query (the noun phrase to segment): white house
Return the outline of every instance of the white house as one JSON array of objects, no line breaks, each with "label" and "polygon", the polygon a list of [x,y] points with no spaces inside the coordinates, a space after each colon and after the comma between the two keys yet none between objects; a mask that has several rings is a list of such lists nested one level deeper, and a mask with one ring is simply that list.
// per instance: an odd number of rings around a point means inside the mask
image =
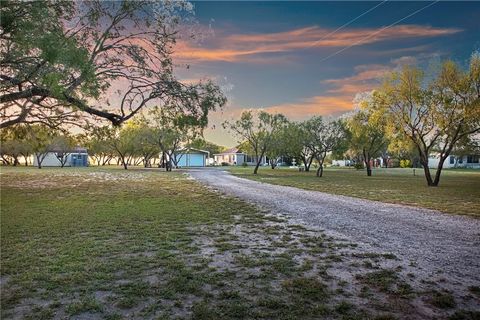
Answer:
[{"label": "white house", "polygon": [[[332,166],[341,167],[353,166],[355,163],[354,161],[345,159],[343,160],[332,160]],[[381,158],[375,158],[370,161],[372,167],[383,167],[384,165],[384,160]],[[364,164],[363,160],[362,163],[363,164]]]},{"label": "white house", "polygon": [[[470,155],[460,156],[452,155],[448,156],[444,163],[443,168],[475,168],[480,169],[480,155],[475,155]],[[428,161],[429,168],[437,168],[439,163],[439,155],[431,156]]]},{"label": "white house", "polygon": [[353,162],[350,160],[332,160],[332,166],[344,167],[353,165]]},{"label": "white house", "polygon": [[[89,165],[88,158],[88,154],[87,149],[78,147],[70,151],[66,152],[58,150],[52,150],[40,156],[43,157],[43,161],[41,162],[41,166],[46,167],[61,167],[62,163],[61,158],[66,157],[64,166],[69,167],[84,167]],[[36,156],[34,156],[33,166],[38,166],[38,160]]]},{"label": "white house", "polygon": [[[246,162],[248,165],[256,165],[257,160],[255,156],[248,155],[248,154],[241,151],[237,148],[232,148],[223,152],[218,154],[214,154],[214,163],[217,165],[225,164],[232,165],[241,165]],[[265,165],[268,164],[268,160],[266,156],[262,157],[261,165]]]},{"label": "white house", "polygon": [[208,165],[209,153],[208,151],[190,148],[186,149],[180,150],[175,154],[176,158],[178,167],[204,167]]}]

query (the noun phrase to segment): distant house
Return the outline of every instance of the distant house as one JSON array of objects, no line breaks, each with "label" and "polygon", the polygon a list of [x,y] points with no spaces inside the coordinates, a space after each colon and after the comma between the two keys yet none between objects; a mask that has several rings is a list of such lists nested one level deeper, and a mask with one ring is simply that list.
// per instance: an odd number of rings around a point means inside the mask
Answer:
[{"label": "distant house", "polygon": [[[443,168],[473,168],[480,169],[480,154],[472,154],[468,155],[460,156],[452,155],[448,156],[444,163]],[[431,155],[428,161],[429,168],[437,168],[439,163],[439,155]]]},{"label": "distant house", "polygon": [[186,148],[188,149],[179,150],[175,155],[177,162],[177,167],[204,167],[208,165],[209,152],[208,151],[190,148]]},{"label": "distant house", "polygon": [[[255,165],[258,159],[254,156],[248,155],[247,153],[243,152],[237,148],[232,148],[218,154],[214,154],[214,163],[217,165],[227,164],[228,165],[241,165],[245,163],[249,165]],[[268,160],[266,156],[262,157],[261,165],[268,164]]]},{"label": "distant house", "polygon": [[[85,167],[89,165],[88,158],[88,153],[86,148],[77,147],[72,150],[67,152],[53,149],[48,152],[44,154],[44,158],[41,164],[44,167],[62,167],[62,160],[65,161],[64,166],[69,167]],[[38,167],[38,162],[37,157],[34,157],[33,165]]]},{"label": "distant house", "polygon": [[349,160],[332,160],[332,166],[336,166],[341,167],[351,166],[353,165],[353,161]]},{"label": "distant house", "polygon": [[[345,159],[347,160],[332,160],[332,166],[340,167],[344,167],[353,166],[355,163],[355,161]],[[375,159],[371,159],[370,162],[371,167],[375,168],[376,167],[383,167],[384,165],[384,159],[380,158],[373,158]],[[362,164],[364,164],[364,163],[362,160]],[[386,163],[389,164],[389,162]]]}]

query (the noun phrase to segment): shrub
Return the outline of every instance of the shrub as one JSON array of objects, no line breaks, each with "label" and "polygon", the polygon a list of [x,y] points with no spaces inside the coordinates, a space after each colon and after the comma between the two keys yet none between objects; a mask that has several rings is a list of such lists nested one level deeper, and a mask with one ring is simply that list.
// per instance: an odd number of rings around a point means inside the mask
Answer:
[{"label": "shrub", "polygon": [[354,168],[358,170],[364,169],[364,164],[361,162],[357,162],[354,164]]},{"label": "shrub", "polygon": [[229,166],[229,163],[227,162],[221,162],[221,166]]},{"label": "shrub", "polygon": [[403,160],[400,160],[400,167],[403,168],[410,168],[411,166],[411,161],[407,159]]},{"label": "shrub", "polygon": [[242,167],[248,167],[248,166],[247,162],[243,162],[242,165]]}]

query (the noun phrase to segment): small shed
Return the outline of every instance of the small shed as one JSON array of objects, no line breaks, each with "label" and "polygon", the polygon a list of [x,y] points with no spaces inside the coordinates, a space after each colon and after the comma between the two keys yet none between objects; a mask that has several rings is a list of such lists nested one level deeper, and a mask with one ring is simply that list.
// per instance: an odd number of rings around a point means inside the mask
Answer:
[{"label": "small shed", "polygon": [[209,157],[209,153],[208,151],[190,148],[186,149],[180,150],[176,153],[177,165],[179,167],[203,167],[207,166],[207,160]]},{"label": "small shed", "polygon": [[[61,167],[62,161],[63,157],[67,157],[64,166],[69,167],[84,167],[88,166],[88,153],[86,148],[76,147],[76,148],[67,152],[53,149],[46,153],[44,158],[42,162],[42,167]],[[38,166],[37,158],[35,156],[34,159],[33,165]]]}]

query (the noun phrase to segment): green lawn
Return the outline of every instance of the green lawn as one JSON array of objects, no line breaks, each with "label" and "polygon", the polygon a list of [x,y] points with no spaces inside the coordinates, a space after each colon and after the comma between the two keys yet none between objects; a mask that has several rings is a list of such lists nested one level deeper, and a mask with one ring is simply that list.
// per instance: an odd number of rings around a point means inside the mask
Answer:
[{"label": "green lawn", "polygon": [[[356,245],[297,225],[288,224],[282,219],[269,215],[246,203],[214,192],[178,173],[167,173],[154,170],[133,170],[86,168],[66,169],[1,168],[1,318],[44,319],[56,318],[131,319],[296,319],[300,318],[393,319],[399,314],[418,315],[419,310],[435,310],[436,314],[446,316],[458,311],[455,304],[464,298],[444,293],[429,279],[412,278],[412,270],[391,254],[357,251]],[[433,294],[455,303],[446,309],[433,304]],[[416,280],[428,281],[430,290],[416,289]]]},{"label": "green lawn", "polygon": [[415,177],[412,169],[374,169],[373,176],[367,177],[365,171],[345,168],[329,168],[325,169],[323,178],[315,177],[315,169],[311,172],[298,172],[298,170],[286,168],[278,168],[273,170],[267,167],[261,168],[258,175],[253,175],[253,168],[229,167],[232,173],[239,176],[268,183],[297,187],[309,190],[313,190],[386,202],[410,205],[439,210],[450,213],[468,215],[480,217],[480,170],[443,170],[439,187],[427,187],[425,178],[422,169],[415,169]]}]

